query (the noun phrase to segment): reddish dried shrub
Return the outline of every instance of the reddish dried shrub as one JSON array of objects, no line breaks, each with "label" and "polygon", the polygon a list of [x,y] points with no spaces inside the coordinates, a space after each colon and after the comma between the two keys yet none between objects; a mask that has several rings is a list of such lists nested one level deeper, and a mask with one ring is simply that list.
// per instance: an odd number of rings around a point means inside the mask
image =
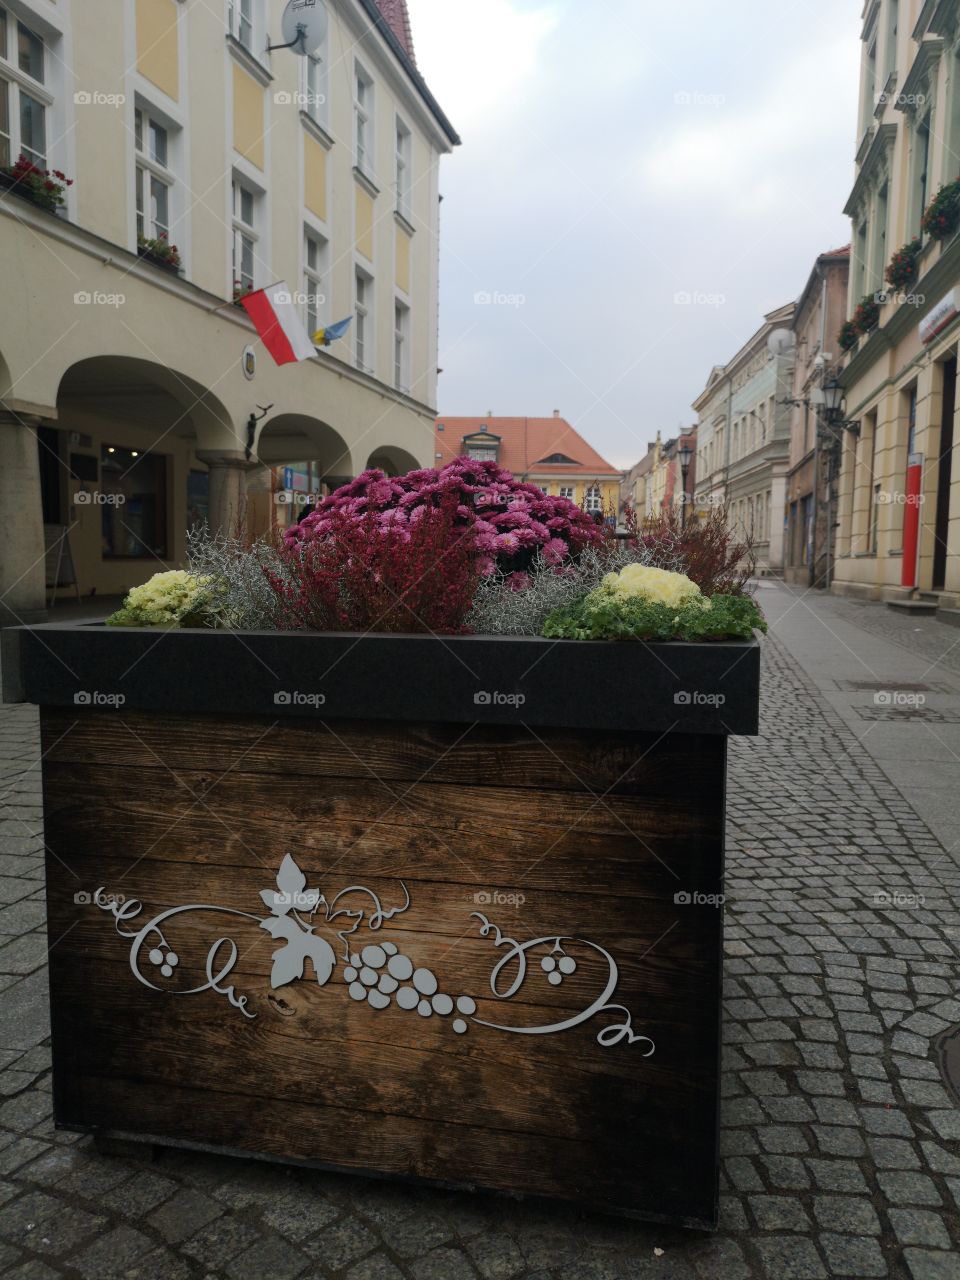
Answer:
[{"label": "reddish dried shrub", "polygon": [[384,526],[373,511],[361,516],[343,511],[331,512],[325,534],[310,541],[294,542],[280,540],[276,548],[282,570],[278,573],[265,565],[264,574],[277,599],[276,624],[281,629],[300,629],[455,634],[465,631],[464,620],[471,607],[479,575],[479,557],[473,526],[460,523],[455,494],[435,507],[423,507],[423,514],[402,531]]},{"label": "reddish dried shrub", "polygon": [[641,522],[631,510],[625,514],[624,522],[632,540],[650,550],[653,563],[685,574],[698,585],[704,595],[735,595],[743,593],[747,581],[755,573],[756,563],[753,541],[749,536],[738,538],[729,530],[727,513],[725,507],[714,507],[707,516],[689,517],[683,526],[679,509],[671,508]]}]

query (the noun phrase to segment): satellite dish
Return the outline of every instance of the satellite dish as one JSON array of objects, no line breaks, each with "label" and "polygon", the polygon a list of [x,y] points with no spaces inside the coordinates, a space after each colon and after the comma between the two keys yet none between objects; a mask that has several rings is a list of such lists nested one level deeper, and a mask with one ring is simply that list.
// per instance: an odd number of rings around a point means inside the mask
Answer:
[{"label": "satellite dish", "polygon": [[281,21],[282,36],[285,44],[271,47],[276,48],[290,48],[300,56],[309,56],[320,46],[327,32],[328,16],[324,0],[288,0]]},{"label": "satellite dish", "polygon": [[767,340],[767,349],[771,357],[783,355],[795,348],[795,337],[792,330],[781,328],[772,331]]}]

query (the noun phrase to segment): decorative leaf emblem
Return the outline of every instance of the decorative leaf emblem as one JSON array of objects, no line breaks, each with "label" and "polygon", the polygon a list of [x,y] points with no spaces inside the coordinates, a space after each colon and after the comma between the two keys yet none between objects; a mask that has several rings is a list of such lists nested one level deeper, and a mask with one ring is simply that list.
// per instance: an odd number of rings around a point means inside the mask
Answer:
[{"label": "decorative leaf emblem", "polygon": [[[312,933],[299,929],[291,922],[283,922],[291,924],[294,934],[285,946],[274,953],[270,985],[275,989],[303,977],[305,962],[308,958],[312,961],[319,985],[324,985],[330,977],[335,964],[335,955],[331,946],[323,939]],[[274,921],[263,921],[261,927],[265,928]]]},{"label": "decorative leaf emblem", "polygon": [[320,889],[306,889],[306,878],[291,855],[287,854],[284,858],[276,879],[278,891],[268,890],[261,891],[261,899],[270,911],[276,916],[283,916],[292,909],[312,913],[320,900]]},{"label": "decorative leaf emblem", "polygon": [[291,855],[287,854],[284,858],[277,876],[277,891],[263,890],[260,897],[273,914],[260,922],[260,927],[277,940],[284,940],[286,944],[274,953],[270,985],[275,989],[303,977],[306,960],[311,959],[319,986],[327,983],[336,962],[335,953],[330,945],[299,918],[298,912],[302,910],[312,915],[320,900],[320,889],[306,890],[306,878]]}]

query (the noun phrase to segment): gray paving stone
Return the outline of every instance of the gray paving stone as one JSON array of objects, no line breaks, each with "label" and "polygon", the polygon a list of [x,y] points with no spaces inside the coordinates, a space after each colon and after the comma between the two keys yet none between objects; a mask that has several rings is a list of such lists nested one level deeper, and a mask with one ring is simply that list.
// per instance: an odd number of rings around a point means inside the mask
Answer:
[{"label": "gray paving stone", "polygon": [[824,1232],[820,1237],[820,1244],[825,1253],[832,1276],[854,1277],[858,1280],[866,1280],[870,1277],[884,1277],[888,1275],[888,1266],[876,1240],[861,1237]]},{"label": "gray paving stone", "polygon": [[902,1245],[920,1245],[940,1249],[951,1249],[951,1241],[942,1219],[939,1215],[929,1211],[917,1209],[897,1209],[891,1208],[888,1213],[897,1237]]},{"label": "gray paving stone", "polygon": [[[200,1262],[215,1261],[220,1266],[251,1246],[260,1238],[260,1231],[251,1223],[246,1222],[231,1214],[225,1214],[209,1223],[199,1231],[184,1241],[180,1246],[181,1252]],[[338,1265],[344,1265],[348,1258]]]},{"label": "gray paving stone", "polygon": [[876,1178],[890,1203],[894,1205],[931,1205],[940,1206],[941,1196],[932,1179],[925,1174],[913,1172],[879,1172]]},{"label": "gray paving stone", "polygon": [[960,1257],[955,1253],[936,1252],[914,1248],[909,1248],[904,1251],[904,1259],[909,1269],[911,1280],[960,1280]]},{"label": "gray paving stone", "polygon": [[773,1187],[781,1187],[793,1190],[803,1190],[810,1185],[810,1178],[804,1167],[804,1160],[797,1160],[797,1156],[764,1156],[759,1160],[767,1172],[767,1178]]},{"label": "gray paving stone", "polygon": [[224,1212],[223,1206],[195,1189],[182,1189],[150,1214],[147,1220],[150,1226],[160,1233],[168,1243],[177,1243],[193,1235],[200,1229]]},{"label": "gray paving stone", "polygon": [[287,1195],[271,1206],[263,1214],[264,1221],[287,1238],[299,1242],[330,1224],[340,1216],[340,1210],[321,1195],[297,1186]]},{"label": "gray paving stone", "polygon": [[[292,1280],[303,1273],[309,1265],[307,1258],[298,1250],[278,1236],[267,1236],[248,1249],[231,1259],[224,1269],[231,1280],[264,1280],[268,1277],[272,1280]],[[348,1274],[356,1280],[391,1280],[391,1272],[377,1273],[371,1272],[362,1277],[352,1269]],[[399,1273],[394,1268],[393,1275],[398,1277]]]},{"label": "gray paving stone", "polygon": [[867,1139],[867,1144],[874,1163],[878,1168],[887,1169],[913,1170],[921,1167],[920,1158],[913,1146],[905,1140],[894,1138],[884,1138],[872,1136]]},{"label": "gray paving stone", "polygon": [[814,1211],[817,1222],[825,1230],[860,1235],[880,1235],[881,1227],[876,1212],[868,1198],[845,1195],[816,1195],[814,1199]]},{"label": "gray paving stone", "polygon": [[798,1200],[792,1197],[761,1195],[751,1195],[748,1201],[758,1227],[765,1231],[794,1231],[801,1232],[809,1230],[811,1226],[810,1219]]},{"label": "gray paving stone", "polygon": [[411,1265],[411,1272],[415,1280],[476,1280],[477,1273],[470,1260],[457,1249],[449,1247],[440,1247]]},{"label": "gray paving stone", "polygon": [[764,1274],[784,1280],[825,1280],[828,1273],[812,1240],[803,1236],[777,1236],[755,1240],[754,1245],[765,1269]]},{"label": "gray paving stone", "polygon": [[124,1225],[115,1228],[99,1238],[95,1243],[80,1253],[73,1263],[82,1276],[91,1280],[120,1280],[131,1272],[136,1272],[136,1267],[154,1248],[154,1241],[142,1233]]}]

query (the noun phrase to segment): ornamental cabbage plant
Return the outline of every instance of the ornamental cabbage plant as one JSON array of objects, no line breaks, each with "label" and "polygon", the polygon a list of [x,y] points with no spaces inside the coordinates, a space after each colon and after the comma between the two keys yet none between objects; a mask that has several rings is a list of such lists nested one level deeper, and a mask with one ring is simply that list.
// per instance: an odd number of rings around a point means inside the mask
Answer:
[{"label": "ornamental cabbage plant", "polygon": [[605,575],[599,590],[622,600],[639,596],[651,601],[678,608],[682,605],[694,602],[701,605],[706,603],[698,585],[684,574],[638,563],[633,563],[626,566],[618,572]]},{"label": "ornamental cabbage plant", "polygon": [[183,569],[156,573],[145,583],[129,591],[120,610],[106,619],[106,624],[113,626],[195,626],[212,625],[205,620],[205,611],[214,587],[214,578],[207,576],[198,576]]},{"label": "ornamental cabbage plant", "polygon": [[632,563],[616,573],[606,575],[600,586],[580,599],[551,613],[544,624],[542,635],[554,639],[602,640],[695,641],[750,639],[754,630],[766,632],[767,625],[756,602],[748,595],[716,594],[708,599],[686,575]]},{"label": "ornamental cabbage plant", "polygon": [[480,574],[525,572],[539,555],[546,564],[557,566],[586,547],[604,541],[603,528],[569,499],[544,494],[536,485],[521,482],[492,462],[460,457],[440,469],[420,469],[395,478],[372,468],[321,501],[313,512],[286,532],[287,545],[312,542],[342,532],[344,516],[361,524],[373,516],[380,533],[409,543],[414,528],[430,509],[443,506],[447,499],[454,496],[457,524],[473,527]]}]

